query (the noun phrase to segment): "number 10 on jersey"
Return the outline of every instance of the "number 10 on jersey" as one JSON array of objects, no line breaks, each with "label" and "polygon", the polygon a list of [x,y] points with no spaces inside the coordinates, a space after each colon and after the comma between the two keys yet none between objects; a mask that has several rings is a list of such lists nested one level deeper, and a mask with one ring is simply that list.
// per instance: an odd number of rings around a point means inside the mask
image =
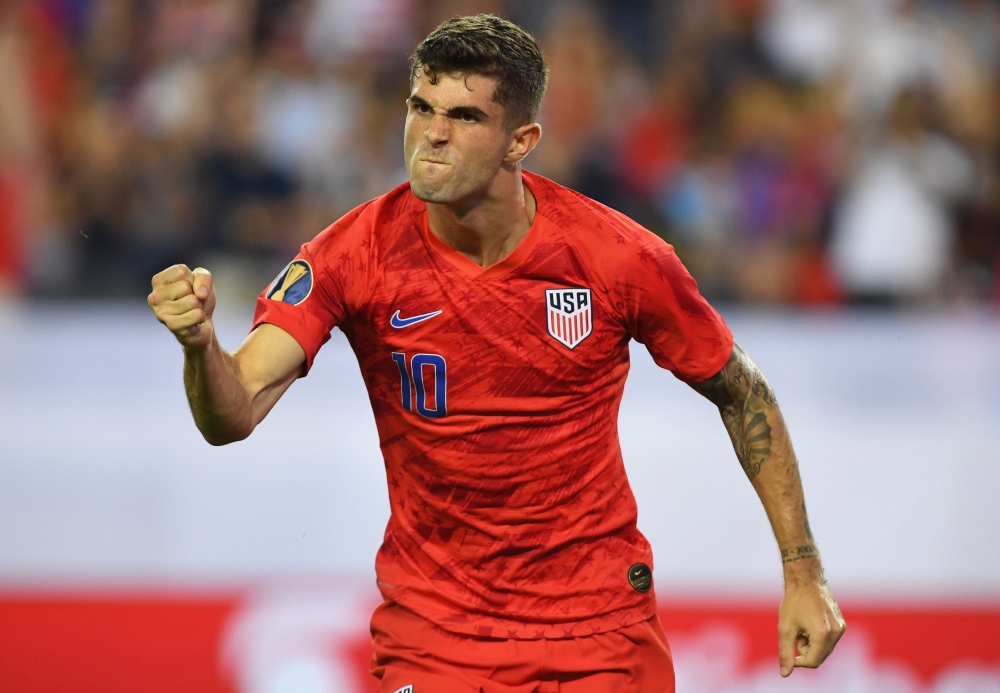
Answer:
[{"label": "number 10 on jersey", "polygon": [[413,411],[413,392],[415,391],[416,412],[427,418],[441,418],[447,415],[446,393],[447,389],[447,370],[445,358],[436,354],[417,354],[413,356],[408,367],[406,354],[399,352],[392,352],[392,358],[398,368],[400,375],[402,405],[408,411]]}]

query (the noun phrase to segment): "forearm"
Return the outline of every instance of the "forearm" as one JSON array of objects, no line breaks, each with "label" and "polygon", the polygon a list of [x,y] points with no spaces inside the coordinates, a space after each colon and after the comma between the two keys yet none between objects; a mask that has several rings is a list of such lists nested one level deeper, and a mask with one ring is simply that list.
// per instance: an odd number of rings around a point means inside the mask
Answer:
[{"label": "forearm", "polygon": [[819,557],[809,526],[798,465],[788,432],[776,398],[763,375],[743,349],[736,344],[729,362],[716,377],[694,387],[718,406],[741,466],[757,492],[769,519],[781,553],[786,580],[802,578],[813,579],[823,577]]},{"label": "forearm", "polygon": [[822,568],[818,551],[810,529],[798,465],[782,415],[776,404],[764,412],[771,430],[772,442],[770,454],[762,455],[758,461],[757,473],[751,480],[768,517],[780,551],[786,583],[793,580],[822,580]]},{"label": "forearm", "polygon": [[304,371],[307,356],[297,340],[279,327],[265,323],[252,331],[234,355],[224,352],[218,343],[211,320],[216,300],[211,274],[201,267],[193,271],[184,265],[175,265],[154,276],[147,301],[159,321],[171,331],[185,349],[184,378],[186,392],[195,423],[208,443],[222,445],[246,438],[288,388]]},{"label": "forearm", "polygon": [[231,355],[223,351],[213,335],[211,342],[203,347],[185,347],[184,380],[186,393],[195,423],[207,442],[213,445],[222,445],[246,438],[253,431],[252,401],[237,374],[236,362]]}]

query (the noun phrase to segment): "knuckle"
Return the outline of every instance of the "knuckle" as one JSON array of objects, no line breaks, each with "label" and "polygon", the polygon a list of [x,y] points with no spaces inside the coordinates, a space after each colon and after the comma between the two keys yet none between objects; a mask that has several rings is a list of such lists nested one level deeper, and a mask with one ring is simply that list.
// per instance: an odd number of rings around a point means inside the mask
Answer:
[{"label": "knuckle", "polygon": [[168,282],[181,277],[190,270],[185,265],[176,264],[161,272],[159,276]]}]

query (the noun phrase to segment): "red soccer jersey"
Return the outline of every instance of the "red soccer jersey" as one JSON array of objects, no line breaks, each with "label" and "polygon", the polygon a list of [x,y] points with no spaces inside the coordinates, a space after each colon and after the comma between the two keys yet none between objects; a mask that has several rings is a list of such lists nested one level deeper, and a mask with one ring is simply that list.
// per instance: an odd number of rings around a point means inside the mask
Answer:
[{"label": "red soccer jersey", "polygon": [[651,549],[636,526],[637,508],[625,474],[617,432],[617,416],[628,369],[630,338],[643,343],[658,364],[685,381],[701,381],[718,373],[729,358],[734,341],[722,319],[699,294],[696,285],[668,244],[621,214],[540,176],[523,174],[538,204],[530,232],[510,256],[484,270],[430,232],[425,206],[403,185],[351,212],[317,236],[259,298],[254,324],[271,323],[289,332],[305,349],[309,365],[335,325],[342,329],[356,353],[375,416],[387,473],[391,515],[376,561],[378,584],[386,600],[401,604],[448,631],[484,636],[525,639],[578,636],[624,627],[647,619],[655,613],[655,596],[637,563],[652,567]]}]

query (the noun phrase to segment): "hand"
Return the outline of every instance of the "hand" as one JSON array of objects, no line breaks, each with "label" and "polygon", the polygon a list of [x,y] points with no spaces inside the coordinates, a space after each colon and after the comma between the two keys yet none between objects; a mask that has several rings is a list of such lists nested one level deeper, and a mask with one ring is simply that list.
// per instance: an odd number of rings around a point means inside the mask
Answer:
[{"label": "hand", "polygon": [[[779,664],[782,677],[790,676],[794,667],[817,668],[830,654],[846,629],[846,624],[835,600],[824,579],[817,577],[803,583],[786,581],[786,587],[779,611]],[[797,647],[798,655],[794,655]]]},{"label": "hand", "polygon": [[206,347],[215,337],[211,319],[216,303],[216,296],[211,275],[206,269],[198,268],[192,271],[185,265],[175,265],[153,276],[152,291],[147,300],[158,320],[166,326],[185,347]]}]

